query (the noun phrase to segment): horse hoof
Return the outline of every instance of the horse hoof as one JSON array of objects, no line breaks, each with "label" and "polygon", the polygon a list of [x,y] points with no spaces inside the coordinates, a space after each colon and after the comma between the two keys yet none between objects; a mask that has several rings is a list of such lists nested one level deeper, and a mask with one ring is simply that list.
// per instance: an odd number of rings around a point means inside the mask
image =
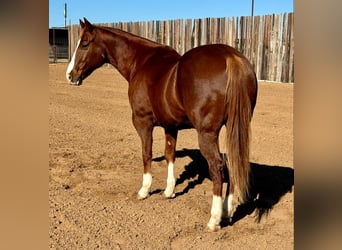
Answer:
[{"label": "horse hoof", "polygon": [[163,195],[165,198],[170,199],[174,198],[175,197],[175,193],[168,194],[164,192]]},{"label": "horse hoof", "polygon": [[208,231],[211,232],[216,232],[220,230],[221,228],[221,226],[219,225],[211,225],[208,223],[207,227],[208,225]]},{"label": "horse hoof", "polygon": [[149,195],[143,196],[142,196],[138,194],[137,197],[138,200],[143,200],[147,198],[148,198]]},{"label": "horse hoof", "polygon": [[222,222],[223,222],[230,225],[231,223],[232,225],[232,217],[226,216],[222,216]]},{"label": "horse hoof", "polygon": [[149,192],[142,191],[140,190],[137,195],[137,199],[139,200],[143,200],[149,197],[150,193],[149,195]]}]

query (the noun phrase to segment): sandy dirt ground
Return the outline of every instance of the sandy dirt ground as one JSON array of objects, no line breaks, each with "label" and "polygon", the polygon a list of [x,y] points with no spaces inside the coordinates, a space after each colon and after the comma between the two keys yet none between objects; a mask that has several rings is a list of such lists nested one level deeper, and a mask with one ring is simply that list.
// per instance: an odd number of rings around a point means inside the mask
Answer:
[{"label": "sandy dirt ground", "polygon": [[252,123],[252,135],[250,160],[252,172],[252,197],[249,203],[237,207],[231,224],[223,223],[220,231],[212,233],[207,230],[206,225],[209,219],[212,197],[212,183],[209,177],[207,164],[199,152],[196,130],[184,130],[179,132],[177,147],[177,159],[175,163],[175,175],[177,179],[176,197],[172,199],[165,199],[162,194],[166,185],[167,169],[163,156],[164,148],[164,137],[163,130],[157,127],[154,131],[153,158],[153,180],[151,197],[140,201],[135,197],[141,185],[143,172],[140,140],[131,122],[131,114],[127,94],[128,84],[113,68],[103,67],[94,72],[80,87],[70,86],[65,79],[66,64],[49,64],[49,242],[49,249],[293,249],[294,239],[293,233],[294,217],[293,201],[294,191],[293,144],[293,84],[259,83],[259,95]]}]

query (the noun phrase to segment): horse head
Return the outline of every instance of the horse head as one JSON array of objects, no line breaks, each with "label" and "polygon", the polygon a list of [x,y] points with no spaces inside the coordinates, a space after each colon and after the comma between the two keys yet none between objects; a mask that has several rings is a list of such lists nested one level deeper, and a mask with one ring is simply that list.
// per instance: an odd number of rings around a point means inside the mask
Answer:
[{"label": "horse head", "polygon": [[83,80],[93,72],[97,68],[103,65],[106,61],[105,51],[104,47],[101,42],[98,38],[100,35],[92,24],[85,18],[83,23],[80,19],[80,28],[79,39],[77,43],[76,48],[69,64],[66,73],[66,77],[69,82],[74,85],[81,85]]}]

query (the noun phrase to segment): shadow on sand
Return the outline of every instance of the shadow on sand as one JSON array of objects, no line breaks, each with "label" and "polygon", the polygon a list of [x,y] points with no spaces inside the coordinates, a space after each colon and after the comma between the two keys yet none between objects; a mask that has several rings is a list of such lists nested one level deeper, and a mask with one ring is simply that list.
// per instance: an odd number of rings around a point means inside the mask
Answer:
[{"label": "shadow on sand", "polygon": [[[223,227],[233,224],[248,215],[256,211],[256,221],[258,222],[272,210],[273,206],[278,203],[282,196],[291,191],[294,184],[294,169],[290,167],[276,166],[265,165],[251,162],[250,189],[250,196],[247,202],[237,207],[230,224],[222,222]],[[176,152],[176,158],[190,157],[192,160],[185,168],[176,181],[176,186],[188,180],[189,180],[188,185],[181,191],[176,193],[176,197],[187,193],[196,186],[202,183],[206,178],[210,179],[209,171],[207,162],[198,149],[183,149]],[[153,161],[161,161],[165,159],[164,157],[153,158]],[[225,183],[228,179],[228,173],[226,170],[225,177]]]}]

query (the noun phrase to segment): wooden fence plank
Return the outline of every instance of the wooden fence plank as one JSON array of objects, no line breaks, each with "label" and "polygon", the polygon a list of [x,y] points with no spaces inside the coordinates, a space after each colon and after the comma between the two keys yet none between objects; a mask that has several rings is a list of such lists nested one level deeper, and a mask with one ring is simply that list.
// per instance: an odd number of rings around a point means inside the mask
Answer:
[{"label": "wooden fence plank", "polygon": [[289,25],[288,25],[290,33],[289,38],[290,36],[289,42],[290,46],[289,55],[290,59],[289,57],[289,82],[294,82],[294,28],[293,30],[294,24],[294,17],[293,13],[290,13],[289,16]]},{"label": "wooden fence plank", "polygon": [[199,26],[199,19],[195,19],[193,23],[192,38],[191,47],[198,47],[199,45],[198,41],[199,39],[198,40]]}]

